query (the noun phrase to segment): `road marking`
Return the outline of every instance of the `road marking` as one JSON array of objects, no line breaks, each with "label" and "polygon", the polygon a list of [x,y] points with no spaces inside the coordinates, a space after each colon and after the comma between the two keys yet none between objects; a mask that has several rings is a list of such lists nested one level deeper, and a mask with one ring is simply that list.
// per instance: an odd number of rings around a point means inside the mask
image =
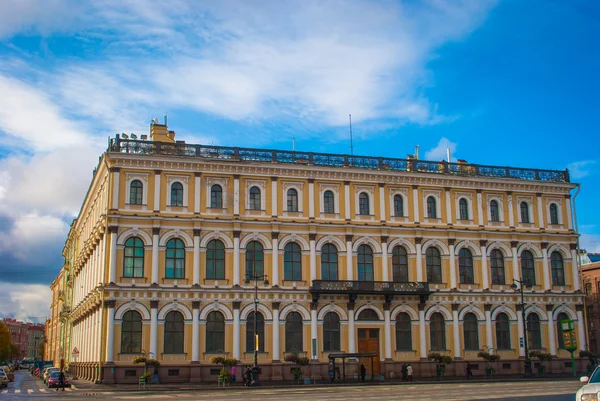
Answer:
[{"label": "road marking", "polygon": [[30,395],[31,394],[33,393],[33,389],[27,389],[27,391]]},{"label": "road marking", "polygon": [[44,393],[48,390],[41,388],[40,388],[39,391],[43,393]]},{"label": "road marking", "polygon": [[15,389],[14,392],[18,394],[22,391],[19,389]]},{"label": "road marking", "polygon": [[76,386],[72,384],[71,387],[72,389],[77,390],[77,387]]},{"label": "road marking", "polygon": [[70,388],[65,388],[65,391],[72,391],[72,389]]},{"label": "road marking", "polygon": [[4,394],[8,393],[8,389],[4,390],[2,390],[1,393]]}]

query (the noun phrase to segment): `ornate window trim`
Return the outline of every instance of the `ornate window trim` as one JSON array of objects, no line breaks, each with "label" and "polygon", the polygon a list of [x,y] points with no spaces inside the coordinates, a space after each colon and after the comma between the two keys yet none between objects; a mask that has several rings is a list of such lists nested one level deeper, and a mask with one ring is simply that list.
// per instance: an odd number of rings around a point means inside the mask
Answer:
[{"label": "ornate window trim", "polygon": [[[255,215],[266,216],[266,200],[267,190],[266,192],[267,184],[267,180],[245,179],[245,215]],[[259,188],[261,197],[260,202],[260,210],[250,209],[250,189],[255,186]]]},{"label": "ornate window trim", "polygon": [[[167,191],[167,211],[179,211],[182,207],[186,213],[187,212],[188,204],[188,184],[189,176],[185,175],[177,175],[167,174],[165,178],[165,184]],[[183,195],[182,206],[171,206],[171,186],[178,181],[182,185],[183,189]]]},{"label": "ornate window trim", "polygon": [[[430,223],[438,223],[442,221],[441,202],[441,190],[423,190],[422,195],[423,202],[424,208],[423,206],[423,211],[425,222]],[[429,196],[433,196],[436,201],[436,217],[429,217],[428,212],[427,204],[427,200]]]},{"label": "ornate window trim", "polygon": [[[473,193],[469,192],[455,192],[454,196],[455,198],[455,207],[456,225],[470,225],[474,224],[473,201]],[[460,199],[465,199],[467,203],[467,207],[468,219],[464,220],[460,219]]]},{"label": "ornate window trim", "polygon": [[[486,200],[487,222],[488,225],[504,225],[504,195],[498,194],[486,194]],[[495,200],[498,204],[499,221],[492,221],[491,214],[491,202]]]},{"label": "ornate window trim", "polygon": [[[303,197],[303,189],[304,185],[302,182],[290,181],[282,181],[283,199],[282,201],[283,205],[283,215],[286,217],[290,217],[303,216],[304,212]],[[288,190],[293,189],[297,190],[298,200],[298,211],[287,211]]]},{"label": "ornate window trim", "polygon": [[[228,190],[229,178],[225,177],[219,177],[209,176],[205,178],[206,198],[206,209],[207,213],[212,214],[226,214],[228,206]],[[222,208],[220,209],[211,208],[211,189],[213,185],[220,185],[222,188]]]},{"label": "ornate window trim", "polygon": [[332,215],[328,213],[326,214],[324,210],[324,193],[329,190],[333,192],[334,196],[334,214],[336,219],[339,219],[340,208],[339,204],[340,198],[340,184],[328,183],[319,183],[319,197],[320,217],[323,219],[328,217]]},{"label": "ornate window trim", "polygon": [[[519,227],[526,227],[530,228],[534,226],[535,221],[534,204],[532,196],[517,196],[516,204],[517,208],[517,220],[519,224]],[[521,203],[524,202],[528,205],[528,211],[529,223],[523,222],[521,212]]]},{"label": "ornate window trim", "polygon": [[[148,187],[149,173],[127,172],[126,175],[126,188],[125,209],[138,209],[147,210],[148,196]],[[131,182],[135,180],[141,181],[143,186],[142,191],[142,205],[132,204],[129,203],[130,200]]]},{"label": "ornate window trim", "polygon": [[[369,185],[354,185],[355,213],[356,219],[365,220],[374,220],[375,210],[374,212],[375,204],[375,186]],[[360,194],[365,192],[368,197],[369,201],[369,215],[360,215]]]},{"label": "ornate window trim", "polygon": [[[390,214],[392,221],[401,222],[407,222],[409,218],[408,202],[409,196],[409,188],[400,188],[392,187],[389,191]],[[394,216],[394,199],[395,195],[400,195],[403,199],[403,216]]]},{"label": "ornate window trim", "polygon": [[[546,212],[546,218],[547,226],[553,226],[555,227],[560,226],[564,226],[564,217],[562,211],[563,202],[562,204],[562,198],[546,198],[545,202],[546,206],[545,210]],[[551,215],[550,208],[552,204],[556,204],[557,212],[558,224],[551,224]]]}]

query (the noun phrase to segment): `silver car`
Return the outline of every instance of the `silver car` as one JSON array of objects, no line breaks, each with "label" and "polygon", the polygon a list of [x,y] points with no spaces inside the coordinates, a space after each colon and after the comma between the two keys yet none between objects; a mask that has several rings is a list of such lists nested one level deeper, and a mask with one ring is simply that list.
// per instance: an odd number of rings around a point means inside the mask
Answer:
[{"label": "silver car", "polygon": [[580,381],[586,384],[577,391],[575,401],[599,401],[598,393],[600,392],[600,366],[595,369],[590,377],[586,376],[581,377]]}]

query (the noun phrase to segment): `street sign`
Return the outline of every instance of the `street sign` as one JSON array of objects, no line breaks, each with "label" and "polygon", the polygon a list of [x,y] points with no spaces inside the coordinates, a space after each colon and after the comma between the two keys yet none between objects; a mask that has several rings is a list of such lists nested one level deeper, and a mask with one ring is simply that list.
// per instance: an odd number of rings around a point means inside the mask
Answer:
[{"label": "street sign", "polygon": [[316,359],[317,355],[317,339],[313,338],[312,341],[312,351],[313,359]]},{"label": "street sign", "polygon": [[73,356],[77,356],[81,353],[80,352],[77,348],[78,347],[74,347],[73,352],[72,350],[72,354]]},{"label": "street sign", "polygon": [[524,348],[524,341],[523,337],[520,337],[519,340],[520,344],[520,348]]},{"label": "street sign", "polygon": [[569,332],[574,330],[574,324],[573,320],[561,320],[561,327],[563,332]]}]

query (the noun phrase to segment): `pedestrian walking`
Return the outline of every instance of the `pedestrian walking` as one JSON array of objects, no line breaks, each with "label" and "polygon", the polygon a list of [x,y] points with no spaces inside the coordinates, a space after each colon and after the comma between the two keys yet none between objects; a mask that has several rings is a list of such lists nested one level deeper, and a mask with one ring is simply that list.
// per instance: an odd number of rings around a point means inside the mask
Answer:
[{"label": "pedestrian walking", "polygon": [[251,386],[253,381],[252,376],[252,371],[250,367],[247,367],[246,371],[245,372],[246,380],[246,384],[249,388]]},{"label": "pedestrian walking", "polygon": [[154,366],[153,375],[151,382],[152,383],[160,384],[159,376],[158,371],[158,367],[156,366]]},{"label": "pedestrian walking", "polygon": [[403,364],[401,368],[402,381],[407,381],[407,375],[408,377],[407,369],[407,365],[405,364]]},{"label": "pedestrian walking", "polygon": [[335,378],[335,372],[333,366],[330,366],[328,372],[329,377],[330,379],[330,383],[332,383],[333,385]]},{"label": "pedestrian walking", "polygon": [[63,371],[61,370],[59,374],[58,383],[56,390],[57,392],[59,389],[59,387],[63,389],[61,390],[64,391],[65,383],[64,385],[65,380],[65,376]]},{"label": "pedestrian walking", "polygon": [[236,366],[234,366],[236,365],[232,366],[231,373],[232,377],[231,381],[234,382],[236,382]]},{"label": "pedestrian walking", "polygon": [[336,372],[337,380],[340,381],[341,379],[341,377],[340,368],[336,366],[335,370]]},{"label": "pedestrian walking", "polygon": [[364,384],[365,381],[366,371],[366,369],[364,365],[365,364],[361,364],[360,368],[360,372],[361,380]]},{"label": "pedestrian walking", "polygon": [[413,369],[411,365],[409,363],[406,369],[407,369],[407,381],[413,381]]},{"label": "pedestrian walking", "polygon": [[466,369],[466,375],[468,379],[471,379],[473,377],[472,368],[470,362],[467,362]]}]

